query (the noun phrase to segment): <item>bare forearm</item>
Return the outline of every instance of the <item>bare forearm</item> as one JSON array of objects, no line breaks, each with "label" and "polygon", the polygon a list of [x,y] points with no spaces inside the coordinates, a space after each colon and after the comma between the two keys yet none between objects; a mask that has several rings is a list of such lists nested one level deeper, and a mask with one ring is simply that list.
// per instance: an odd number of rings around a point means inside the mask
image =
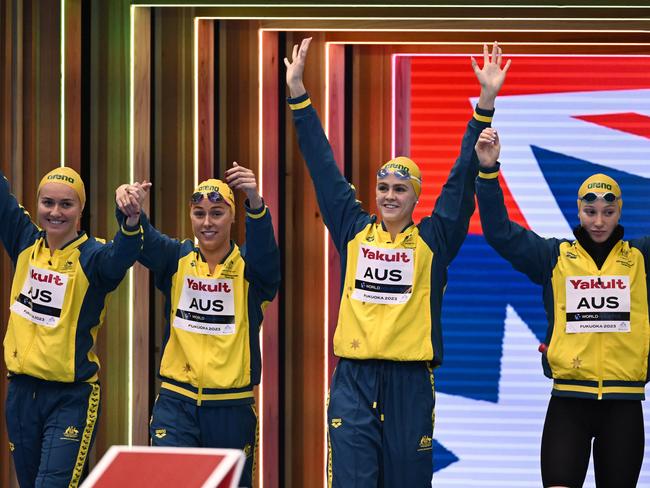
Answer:
[{"label": "bare forearm", "polygon": [[263,205],[263,200],[261,196],[257,193],[256,193],[252,195],[251,194],[247,195],[248,199],[249,206],[250,208],[255,210],[260,209]]},{"label": "bare forearm", "polygon": [[298,82],[293,82],[288,85],[289,87],[290,94],[291,98],[295,98],[304,94],[306,91],[305,87],[302,81],[296,81]]},{"label": "bare forearm", "polygon": [[479,99],[478,105],[481,109],[488,110],[493,110],[495,107],[495,102],[497,94],[486,89],[482,88]]}]

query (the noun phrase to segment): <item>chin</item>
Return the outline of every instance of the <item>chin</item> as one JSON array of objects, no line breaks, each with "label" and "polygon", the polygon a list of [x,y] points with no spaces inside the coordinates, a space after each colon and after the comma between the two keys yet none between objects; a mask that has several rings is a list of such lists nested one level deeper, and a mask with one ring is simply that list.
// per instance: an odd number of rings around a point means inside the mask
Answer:
[{"label": "chin", "polygon": [[49,235],[53,237],[58,236],[64,236],[69,234],[73,231],[71,227],[61,228],[63,227],[55,227],[53,228],[49,226],[45,226],[44,229],[47,235]]},{"label": "chin", "polygon": [[206,250],[210,251],[218,249],[224,245],[225,240],[223,239],[213,239],[209,240],[199,240],[199,243],[200,247]]},{"label": "chin", "polygon": [[611,235],[611,233],[607,235],[595,236],[594,235],[590,236],[593,241],[597,243],[603,243],[608,240]]},{"label": "chin", "polygon": [[383,213],[382,211],[381,215],[382,219],[386,222],[399,222],[403,220],[404,216],[400,214],[392,213]]}]

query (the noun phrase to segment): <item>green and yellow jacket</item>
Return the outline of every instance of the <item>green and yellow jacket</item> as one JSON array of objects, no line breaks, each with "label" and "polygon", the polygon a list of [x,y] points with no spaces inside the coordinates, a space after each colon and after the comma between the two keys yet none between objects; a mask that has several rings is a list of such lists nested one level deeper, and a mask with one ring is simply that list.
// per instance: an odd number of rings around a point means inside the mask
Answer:
[{"label": "green and yellow jacket", "polygon": [[465,239],[474,207],[474,181],[479,169],[474,147],[481,131],[491,123],[493,112],[477,108],[469,122],[462,142],[460,155],[454,165],[431,214],[418,224],[410,224],[392,240],[382,223],[362,209],[353,189],[340,172],[321,124],[308,94],[288,100],[297,132],[299,145],[313,181],[322,216],[341,258],[341,301],[334,339],[334,353],[340,357],[356,359],[381,359],[397,361],[432,361],[435,366],[443,361],[441,322],[441,303],[447,280],[447,268]]},{"label": "green and yellow jacket", "polygon": [[81,233],[73,240],[51,254],[48,247],[46,234],[33,223],[29,215],[10,192],[7,179],[0,172],[0,238],[15,267],[10,300],[10,317],[4,341],[4,358],[10,375],[22,374],[46,380],[61,382],[96,381],[100,365],[94,350],[98,330],[103,321],[109,293],[117,287],[138,256],[142,245],[142,231],[140,227],[130,230],[122,226],[109,244]]},{"label": "green and yellow jacket", "polygon": [[264,206],[256,211],[247,207],[246,226],[246,244],[240,249],[233,241],[229,253],[211,274],[207,263],[193,240],[175,240],[161,233],[143,215],[144,245],[139,261],[154,273],[156,286],[165,296],[165,314],[166,322],[160,370],[161,394],[173,396],[197,405],[216,404],[239,404],[254,403],[253,386],[259,384],[261,375],[261,357],[259,335],[264,309],[277,293],[280,282],[280,258],[269,210]]},{"label": "green and yellow jacket", "polygon": [[[509,220],[498,178],[498,167],[478,173],[476,188],[484,235],[489,244],[518,270],[543,287],[543,300],[548,322],[548,329],[545,341],[547,347],[542,359],[545,374],[553,380],[552,395],[596,399],[644,399],[644,387],[648,380],[649,362],[650,328],[648,314],[648,270],[650,254],[650,238],[646,237],[627,241],[621,238],[612,243],[612,247],[600,267],[579,239],[573,240],[549,238],[545,239]],[[622,227],[617,230],[622,235]]]}]

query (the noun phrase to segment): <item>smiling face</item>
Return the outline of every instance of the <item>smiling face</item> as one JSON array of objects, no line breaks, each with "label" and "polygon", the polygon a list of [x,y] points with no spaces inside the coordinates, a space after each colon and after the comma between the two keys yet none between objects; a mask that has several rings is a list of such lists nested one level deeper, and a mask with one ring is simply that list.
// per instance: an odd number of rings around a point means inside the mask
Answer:
[{"label": "smiling face", "polygon": [[383,220],[386,224],[393,225],[401,229],[405,227],[411,222],[413,210],[417,202],[417,196],[409,180],[402,179],[392,174],[389,174],[384,177],[377,180],[376,191],[376,198],[377,206]]},{"label": "smiling face", "polygon": [[191,204],[190,211],[190,215],[193,232],[199,243],[200,249],[204,252],[208,252],[217,250],[229,245],[231,226],[234,220],[230,206],[224,201],[213,203],[208,198],[204,198],[198,203]]},{"label": "smiling face", "polygon": [[77,236],[77,231],[82,211],[80,200],[76,192],[69,186],[57,183],[47,183],[41,187],[38,197],[38,208],[37,215],[39,224],[47,234],[50,245],[56,243],[59,245],[70,241]]},{"label": "smiling face", "polygon": [[579,217],[581,226],[585,229],[592,240],[597,243],[605,242],[611,235],[618,224],[621,213],[619,206],[617,202],[607,202],[601,199],[589,203],[582,201],[579,208]]}]

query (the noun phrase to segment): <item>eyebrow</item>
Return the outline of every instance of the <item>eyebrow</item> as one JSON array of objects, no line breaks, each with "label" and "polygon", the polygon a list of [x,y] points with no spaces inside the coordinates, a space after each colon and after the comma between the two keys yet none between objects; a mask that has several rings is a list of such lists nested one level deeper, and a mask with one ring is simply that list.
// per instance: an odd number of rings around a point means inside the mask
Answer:
[{"label": "eyebrow", "polygon": [[402,183],[402,182],[392,184],[392,185],[387,182],[383,181],[379,181],[378,183],[377,181],[377,186],[383,185],[391,187],[389,186],[391,186],[395,188],[398,187],[402,188],[406,188],[408,187],[406,183]]},{"label": "eyebrow", "polygon": [[[43,200],[49,200],[56,201],[58,200],[54,197],[48,196],[41,196],[40,198]],[[74,202],[74,200],[73,198],[69,198],[65,197],[67,198],[60,199],[57,201],[64,202]]]}]

